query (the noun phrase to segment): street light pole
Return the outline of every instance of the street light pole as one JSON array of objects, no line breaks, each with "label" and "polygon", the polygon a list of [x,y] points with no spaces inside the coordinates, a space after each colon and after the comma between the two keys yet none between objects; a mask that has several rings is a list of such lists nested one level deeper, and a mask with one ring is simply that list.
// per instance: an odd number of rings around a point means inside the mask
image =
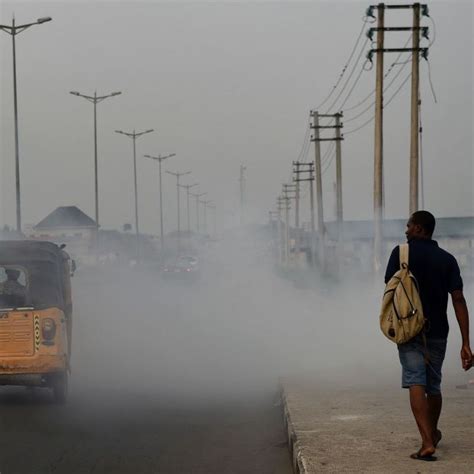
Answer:
[{"label": "street light pole", "polygon": [[190,171],[184,172],[176,172],[166,171],[166,173],[170,174],[176,177],[177,181],[177,224],[178,240],[180,236],[181,225],[180,227],[180,189],[179,191],[180,185],[180,177],[191,173]]},{"label": "street light pole", "polygon": [[195,183],[191,185],[178,185],[181,187],[185,189],[186,189],[187,197],[187,229],[189,233],[191,231],[190,220],[190,189],[196,186],[198,186],[198,183]]},{"label": "street light pole", "polygon": [[200,230],[199,211],[199,198],[206,195],[208,193],[202,193],[198,194],[190,193],[194,198],[195,196],[196,208],[196,230],[198,234]]},{"label": "street light pole", "polygon": [[134,180],[135,209],[135,220],[136,242],[136,250],[137,262],[140,257],[139,232],[139,226],[138,203],[137,176],[136,155],[136,139],[143,135],[154,131],[153,129],[149,129],[142,132],[137,133],[134,129],[133,132],[124,132],[120,130],[116,130],[115,132],[126,136],[133,139],[133,158]]},{"label": "street light pole", "polygon": [[163,211],[162,183],[162,161],[172,157],[177,156],[173,153],[165,156],[160,155],[157,157],[149,155],[143,155],[146,157],[158,161],[159,165],[159,185],[160,207],[160,238],[162,257],[164,254],[165,246],[164,246]]},{"label": "street light pole", "polygon": [[199,201],[204,207],[204,233],[206,236],[207,232],[207,208],[210,203],[212,203],[211,199],[206,201]]},{"label": "street light pole", "polygon": [[21,203],[20,180],[19,147],[18,116],[17,87],[16,58],[16,35],[22,32],[31,26],[51,21],[52,17],[45,17],[39,18],[36,22],[20,25],[16,25],[15,19],[13,16],[11,25],[0,25],[0,30],[1,30],[11,35],[12,39],[13,74],[14,109],[14,130],[15,152],[15,169],[16,191],[16,224],[17,232],[21,233],[22,229],[21,220]]},{"label": "street light pole", "polygon": [[96,91],[93,96],[84,95],[76,91],[70,91],[70,94],[83,98],[90,102],[94,105],[94,164],[95,194],[95,219],[98,232],[100,226],[99,219],[99,202],[98,179],[98,156],[97,133],[97,104],[108,98],[116,96],[121,94],[121,92],[113,92],[107,95],[102,96],[98,96]]}]

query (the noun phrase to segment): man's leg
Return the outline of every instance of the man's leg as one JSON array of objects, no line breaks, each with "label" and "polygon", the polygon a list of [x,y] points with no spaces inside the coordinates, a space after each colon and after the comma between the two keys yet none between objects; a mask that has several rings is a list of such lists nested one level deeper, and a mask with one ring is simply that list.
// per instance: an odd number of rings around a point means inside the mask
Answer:
[{"label": "man's leg", "polygon": [[409,387],[411,408],[417,424],[422,440],[422,446],[419,453],[422,456],[427,456],[432,455],[435,451],[433,436],[433,428],[430,410],[425,390],[425,386],[421,385],[413,385]]},{"label": "man's leg", "polygon": [[438,429],[438,423],[442,407],[442,397],[441,393],[439,394],[428,394],[427,399],[432,430],[433,440],[435,447],[441,439],[441,433]]}]

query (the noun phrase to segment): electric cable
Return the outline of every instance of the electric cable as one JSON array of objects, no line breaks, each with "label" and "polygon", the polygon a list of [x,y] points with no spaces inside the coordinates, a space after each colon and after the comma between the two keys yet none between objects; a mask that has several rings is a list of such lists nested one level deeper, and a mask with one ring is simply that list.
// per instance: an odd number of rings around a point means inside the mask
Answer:
[{"label": "electric cable", "polygon": [[[349,117],[344,120],[345,123],[349,123],[355,120],[364,114],[372,108],[375,104],[375,100],[374,100],[363,110],[356,115],[352,117]],[[409,60],[407,60],[392,79],[389,84],[387,84],[384,88],[384,94],[389,89],[400,75],[401,73],[409,62]]]},{"label": "electric cable", "polygon": [[[394,99],[398,94],[410,78],[412,74],[411,71],[399,87],[392,96],[385,104],[384,109],[388,107],[388,106]],[[345,136],[356,132],[363,128],[370,123],[375,119],[375,115],[358,127],[352,130],[350,130],[344,133]]]},{"label": "electric cable", "polygon": [[437,97],[434,88],[431,75],[431,67],[430,62],[431,61],[427,60],[426,61],[428,68],[428,76],[430,87],[433,97],[435,103],[437,104]]},{"label": "electric cable", "polygon": [[[361,58],[365,48],[366,44],[369,40],[368,36],[362,46],[362,47],[349,75],[342,88],[338,94],[336,98],[328,108],[326,112],[327,113],[328,113],[332,110],[346,88],[352,77]],[[358,78],[359,79],[361,74],[360,73]]]},{"label": "electric cable", "polygon": [[[398,62],[404,52],[400,52],[394,62],[390,66],[384,76],[384,80],[388,77],[396,65],[402,65],[403,67],[410,61],[402,62]],[[357,108],[364,103],[376,92],[375,87],[365,98],[353,106],[347,107],[343,110],[346,112],[353,110]],[[412,34],[410,36],[402,48],[406,48],[412,38]],[[398,77],[400,71],[397,76]],[[347,122],[347,120],[344,121]]]},{"label": "electric cable", "polygon": [[425,209],[424,198],[424,181],[423,150],[423,131],[422,116],[422,112],[421,103],[422,105],[421,96],[421,90],[420,92],[418,105],[419,117],[419,130],[418,128],[419,136],[419,148],[420,164],[419,162],[420,170],[420,191],[421,205],[421,209]]},{"label": "electric cable", "polygon": [[369,21],[366,16],[363,20],[363,23],[360,32],[352,50],[349,56],[349,58],[346,62],[335,84],[332,88],[327,96],[319,105],[314,108],[315,110],[319,110],[331,97],[339,85],[342,80],[347,69],[354,55],[362,36],[366,23]]}]

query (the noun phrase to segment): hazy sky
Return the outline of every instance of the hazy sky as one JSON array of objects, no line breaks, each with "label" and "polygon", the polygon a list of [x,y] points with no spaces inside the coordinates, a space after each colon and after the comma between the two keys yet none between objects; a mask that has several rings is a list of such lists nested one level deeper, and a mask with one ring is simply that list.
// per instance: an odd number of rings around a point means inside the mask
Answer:
[{"label": "hazy sky", "polygon": [[[13,11],[19,24],[44,16],[54,17],[52,22],[30,28],[17,37],[21,172],[24,223],[36,223],[58,205],[77,205],[93,218],[93,105],[69,94],[69,90],[102,94],[120,90],[123,94],[98,105],[101,224],[108,229],[133,221],[132,141],[113,131],[154,128],[156,132],[137,140],[141,227],[144,231],[158,233],[157,166],[142,154],[178,154],[166,163],[165,169],[193,172],[186,182],[198,182],[218,205],[221,219],[229,220],[238,208],[238,175],[241,162],[247,166],[248,202],[254,216],[263,221],[291,171],[291,161],[298,158],[308,121],[308,112],[325,98],[341,71],[362,28],[362,17],[369,2],[316,1],[302,2],[180,2],[71,2],[1,2],[0,23],[10,23]],[[432,80],[438,101],[435,105],[429,85],[427,62],[421,60],[421,80],[425,206],[439,216],[473,215],[473,105],[472,101],[473,9],[471,1],[428,2],[436,28],[436,40],[429,53]],[[386,217],[406,217],[408,209],[409,101],[409,81],[385,111],[385,149]],[[344,214],[348,220],[372,217],[373,122],[355,134],[347,134],[343,147]],[[11,37],[0,31],[1,75],[1,190],[0,223],[14,224],[14,164]],[[175,179],[167,174],[164,179],[166,226],[175,228]],[[374,88],[375,69],[363,73],[345,107],[354,106]],[[324,176],[326,218],[333,219],[333,183],[335,174],[333,161]],[[387,25],[398,26],[411,24],[411,10],[386,12]],[[403,46],[408,37],[405,33],[387,33],[387,46]],[[345,124],[346,134],[373,116],[373,107],[359,118]],[[410,71],[409,63],[385,95],[389,99]],[[345,114],[345,122],[367,107],[371,101]],[[359,74],[362,58],[335,111]],[[433,39],[433,23],[424,17],[421,24],[429,26]],[[386,71],[397,56],[386,55]],[[402,65],[397,65],[386,79],[390,81]]]}]

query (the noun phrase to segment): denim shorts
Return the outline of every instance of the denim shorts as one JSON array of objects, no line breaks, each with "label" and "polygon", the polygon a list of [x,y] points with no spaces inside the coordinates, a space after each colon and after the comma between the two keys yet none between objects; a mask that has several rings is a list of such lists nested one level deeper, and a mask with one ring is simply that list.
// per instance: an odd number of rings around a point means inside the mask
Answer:
[{"label": "denim shorts", "polygon": [[408,388],[414,385],[422,385],[426,387],[426,393],[435,395],[441,393],[440,389],[442,374],[442,366],[445,355],[447,343],[447,339],[434,339],[426,338],[428,361],[425,363],[425,354],[426,350],[423,341],[421,337],[417,337],[412,340],[404,344],[398,345],[399,357],[402,367],[402,388]]}]

